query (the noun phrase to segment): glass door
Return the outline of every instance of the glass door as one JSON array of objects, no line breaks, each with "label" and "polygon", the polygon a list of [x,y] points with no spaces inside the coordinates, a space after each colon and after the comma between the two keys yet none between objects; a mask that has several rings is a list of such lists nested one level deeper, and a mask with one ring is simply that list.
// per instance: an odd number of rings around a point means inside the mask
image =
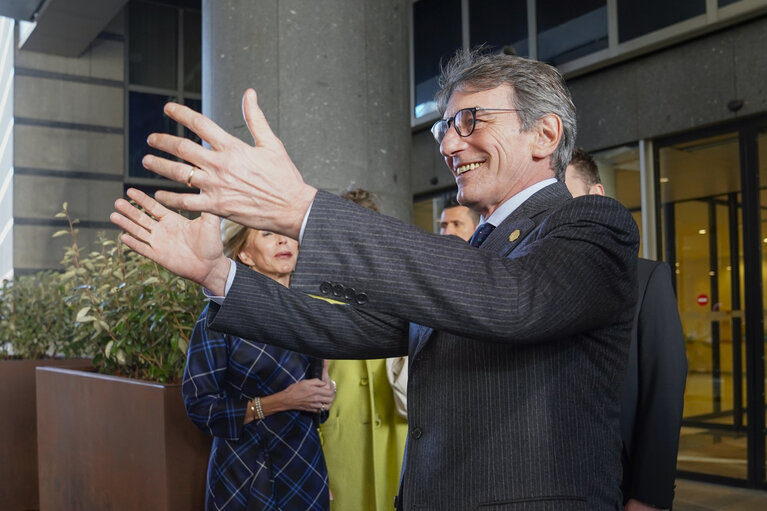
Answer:
[{"label": "glass door", "polygon": [[764,430],[765,416],[763,351],[764,347],[763,306],[765,294],[762,245],[767,242],[767,190],[760,190],[760,181],[767,185],[767,172],[757,162],[767,160],[766,132],[740,126],[696,137],[687,136],[657,142],[656,161],[659,172],[659,215],[662,238],[662,257],[674,270],[678,305],[685,335],[689,369],[677,468],[680,474],[706,480],[735,480],[748,482],[748,486],[764,486],[765,463]]}]

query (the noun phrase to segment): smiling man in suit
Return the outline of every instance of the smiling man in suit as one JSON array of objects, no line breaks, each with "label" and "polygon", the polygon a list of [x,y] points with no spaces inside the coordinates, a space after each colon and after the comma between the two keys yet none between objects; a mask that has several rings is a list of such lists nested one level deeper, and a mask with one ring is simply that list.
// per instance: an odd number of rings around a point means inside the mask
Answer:
[{"label": "smiling man in suit", "polygon": [[[460,52],[446,66],[437,100],[443,115],[431,129],[458,187],[458,201],[483,215],[483,223],[468,244],[455,237],[430,234],[392,218],[373,213],[306,184],[265,121],[252,90],[245,92],[243,111],[256,145],[250,146],[225,133],[210,120],[178,104],[165,106],[169,116],[198,133],[211,149],[165,134],[151,134],[148,144],[190,162],[147,156],[143,165],[157,173],[200,189],[200,194],[157,193],[158,202],[133,189],[127,193],[148,211],[144,214],[121,198],[111,219],[125,230],[124,243],[219,296],[208,319],[211,328],[328,358],[377,358],[410,355],[408,392],[409,438],[397,508],[411,510],[611,510],[621,508],[619,402],[636,296],[637,227],[627,210],[611,199],[595,196],[572,199],[562,181],[575,139],[575,110],[560,73],[546,64],[512,56]],[[222,256],[216,218],[206,214],[191,222],[160,204],[222,215],[251,227],[279,232],[301,240],[301,250],[291,289],[275,285]],[[351,304],[341,308],[303,293],[322,294]]]}]

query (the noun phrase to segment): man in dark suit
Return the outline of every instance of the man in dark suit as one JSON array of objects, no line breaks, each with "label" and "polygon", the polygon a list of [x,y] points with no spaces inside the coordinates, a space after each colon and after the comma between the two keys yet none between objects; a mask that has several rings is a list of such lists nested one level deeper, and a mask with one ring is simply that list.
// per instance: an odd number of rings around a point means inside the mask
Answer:
[{"label": "man in dark suit", "polygon": [[[626,380],[622,397],[621,420],[623,475],[622,488],[626,511],[650,511],[658,508],[669,509],[673,501],[675,474],[687,371],[687,363],[683,333],[668,265],[664,263],[640,258],[638,262],[638,299],[632,334]],[[574,197],[591,194],[605,195],[598,168],[591,155],[579,148],[574,148],[572,159],[566,170],[566,184]]]},{"label": "man in dark suit", "polygon": [[[248,147],[193,110],[173,103],[165,108],[171,118],[191,128],[210,144],[210,150],[170,135],[151,134],[149,145],[179,156],[193,165],[148,155],[143,162],[148,169],[201,190],[195,195],[158,192],[157,197],[165,205],[223,215],[249,226],[279,232],[301,240],[300,259],[290,289],[281,288],[221,256],[216,217],[206,214],[191,222],[134,189],[127,194],[148,210],[145,215],[120,198],[111,220],[127,231],[122,241],[167,268],[206,287],[220,303],[208,319],[212,328],[330,358],[380,358],[410,354],[408,394],[409,438],[397,507],[410,510],[614,510],[621,508],[619,403],[636,297],[637,228],[628,211],[612,199],[597,196],[573,199],[562,182],[575,138],[575,110],[561,75],[549,65],[517,57],[461,52],[446,67],[438,100],[443,117],[431,129],[458,187],[458,201],[482,214],[484,222],[468,244],[454,237],[429,234],[390,217],[381,216],[305,184],[258,109],[254,90],[245,93],[243,111],[256,145]],[[312,298],[298,290],[346,301],[347,307]]]},{"label": "man in dark suit", "polygon": [[440,229],[439,233],[442,235],[454,235],[468,242],[479,224],[480,218],[479,214],[464,206],[460,205],[455,198],[450,198],[445,204],[440,217]]}]

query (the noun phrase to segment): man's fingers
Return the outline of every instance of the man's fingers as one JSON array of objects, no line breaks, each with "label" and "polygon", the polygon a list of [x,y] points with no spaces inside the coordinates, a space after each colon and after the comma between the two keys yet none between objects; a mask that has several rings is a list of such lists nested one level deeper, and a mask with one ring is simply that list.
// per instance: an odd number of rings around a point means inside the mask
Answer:
[{"label": "man's fingers", "polygon": [[214,167],[214,153],[198,144],[188,139],[167,134],[159,133],[151,133],[147,140],[149,146],[162,151],[173,155],[195,166],[203,168],[210,168]]},{"label": "man's fingers", "polygon": [[[196,212],[208,211],[204,204],[204,199],[200,194],[194,193],[180,193],[161,190],[156,192],[155,197],[159,202],[172,209]],[[197,182],[197,172],[193,181]]]},{"label": "man's fingers", "polygon": [[171,212],[156,200],[138,189],[133,188],[129,188],[126,193],[129,198],[133,200],[147,212],[151,216],[159,220],[169,213]]},{"label": "man's fingers", "polygon": [[243,96],[243,101],[242,106],[243,112],[243,116],[256,145],[259,146],[267,146],[272,144],[278,140],[272,131],[263,113],[258,104],[256,91],[252,88],[246,90]]},{"label": "man's fingers", "polygon": [[176,103],[167,103],[164,108],[164,112],[171,118],[188,128],[209,144],[215,150],[221,150],[233,137],[227,133],[214,122],[203,115],[183,105]]},{"label": "man's fingers", "polygon": [[[145,244],[149,243],[149,239],[151,232],[140,225],[123,214],[113,212],[110,216],[110,221],[127,233],[130,237],[138,242]],[[118,210],[127,211],[126,204],[128,208],[134,208],[127,202],[120,198],[115,204],[115,206]],[[129,244],[130,248],[135,248]]]},{"label": "man's fingers", "polygon": [[[162,157],[146,154],[142,160],[142,165],[148,170],[173,181],[186,184],[190,173],[193,167],[188,164],[167,159]],[[199,176],[195,176],[198,178],[194,180],[194,184],[197,185]]]},{"label": "man's fingers", "polygon": [[129,234],[121,234],[120,240],[127,246],[139,254],[145,257],[151,258],[154,253],[149,244],[145,242],[136,239]]}]

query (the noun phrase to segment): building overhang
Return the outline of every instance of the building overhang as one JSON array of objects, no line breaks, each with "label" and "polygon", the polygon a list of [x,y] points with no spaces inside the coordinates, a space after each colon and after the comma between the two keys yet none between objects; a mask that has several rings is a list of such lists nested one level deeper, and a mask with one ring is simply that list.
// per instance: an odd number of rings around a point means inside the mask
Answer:
[{"label": "building overhang", "polygon": [[19,21],[19,48],[26,50],[71,57],[79,57],[99,34],[124,6],[127,0],[12,0],[3,2],[0,8],[0,15],[11,17]]}]

